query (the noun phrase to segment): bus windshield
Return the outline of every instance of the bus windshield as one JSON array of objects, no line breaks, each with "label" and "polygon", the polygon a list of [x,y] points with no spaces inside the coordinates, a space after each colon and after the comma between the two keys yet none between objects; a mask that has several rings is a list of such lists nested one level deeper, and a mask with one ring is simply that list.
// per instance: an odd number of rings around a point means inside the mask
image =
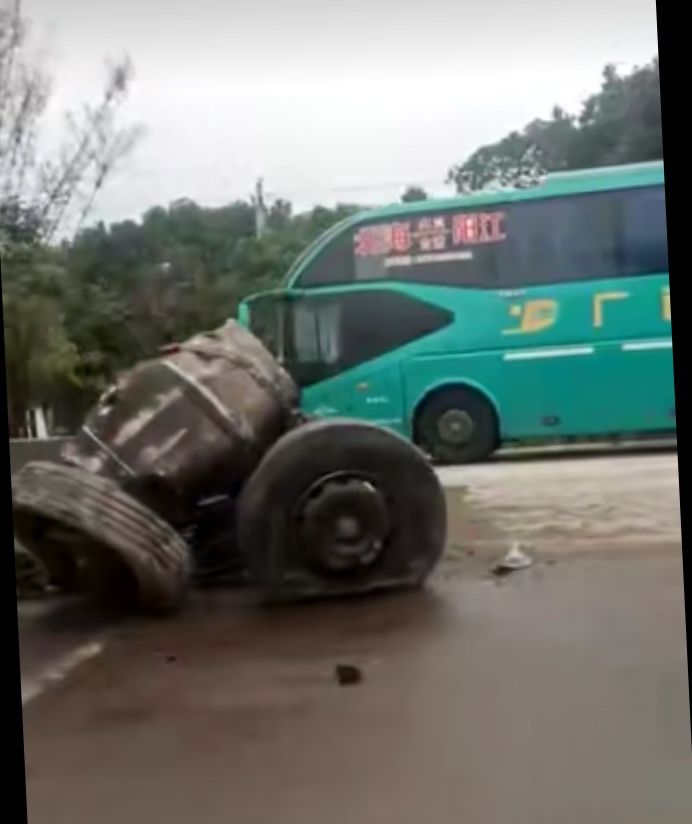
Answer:
[{"label": "bus windshield", "polygon": [[243,313],[250,331],[256,336],[280,363],[285,363],[284,318],[287,299],[283,294],[271,293],[273,294],[261,295],[245,300],[242,305]]},{"label": "bus windshield", "polygon": [[341,329],[341,303],[337,301],[306,301],[294,296],[271,294],[253,299],[247,302],[250,329],[263,343],[282,365],[286,367],[300,384],[309,383],[334,373],[343,359]]}]

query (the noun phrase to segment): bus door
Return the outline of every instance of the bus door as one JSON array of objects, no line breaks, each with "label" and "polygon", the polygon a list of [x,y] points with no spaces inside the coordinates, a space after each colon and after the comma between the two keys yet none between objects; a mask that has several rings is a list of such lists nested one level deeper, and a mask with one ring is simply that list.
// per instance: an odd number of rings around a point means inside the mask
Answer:
[{"label": "bus door", "polygon": [[389,322],[380,310],[380,293],[366,290],[326,294],[302,294],[291,299],[289,329],[290,372],[302,388],[302,405],[307,412],[323,416],[350,416],[398,429],[402,427],[402,379],[398,358],[383,359],[391,347],[383,343],[381,329]]}]

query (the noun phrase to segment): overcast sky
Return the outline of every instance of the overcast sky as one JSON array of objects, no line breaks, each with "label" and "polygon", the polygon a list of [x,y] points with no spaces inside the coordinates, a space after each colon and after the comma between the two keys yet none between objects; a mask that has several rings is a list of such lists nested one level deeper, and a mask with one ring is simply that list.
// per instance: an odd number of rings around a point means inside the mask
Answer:
[{"label": "overcast sky", "polygon": [[264,175],[267,192],[292,200],[297,208],[346,200],[368,203],[397,200],[404,183],[421,183],[430,191],[443,193],[446,169],[478,147],[539,116],[548,116],[553,103],[575,111],[586,96],[598,89],[603,65],[610,61],[626,69],[648,61],[657,51],[655,0],[376,0],[265,0],[252,7],[244,0],[23,0],[25,14],[33,23],[32,42],[45,51],[56,89],[52,111],[54,129],[61,109],[98,96],[104,59],[128,53],[136,66],[135,82],[124,116],[145,126],[146,136],[99,199],[95,216],[109,220],[139,216],[147,207],[185,196],[209,206],[248,196],[257,175]]}]

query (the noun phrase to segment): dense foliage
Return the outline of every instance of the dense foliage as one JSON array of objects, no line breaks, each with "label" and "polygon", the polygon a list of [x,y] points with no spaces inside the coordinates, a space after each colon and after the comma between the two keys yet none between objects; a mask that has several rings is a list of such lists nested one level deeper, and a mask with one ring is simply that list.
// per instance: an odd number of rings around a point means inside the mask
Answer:
[{"label": "dense foliage", "polygon": [[600,91],[585,100],[578,115],[568,114],[556,105],[549,120],[535,119],[520,132],[514,131],[495,143],[478,148],[465,162],[450,168],[447,181],[454,183],[459,192],[472,191],[494,186],[529,186],[544,172],[578,169],[655,160],[663,158],[659,72],[658,58],[654,58],[648,65],[634,69],[629,75],[621,76],[611,64],[605,67]]}]

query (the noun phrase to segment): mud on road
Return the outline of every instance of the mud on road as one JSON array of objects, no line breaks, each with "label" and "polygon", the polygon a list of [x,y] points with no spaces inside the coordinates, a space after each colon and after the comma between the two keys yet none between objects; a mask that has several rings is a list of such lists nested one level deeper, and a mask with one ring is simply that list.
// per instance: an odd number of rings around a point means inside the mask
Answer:
[{"label": "mud on road", "polygon": [[[489,465],[444,471],[451,516],[450,551],[431,585],[423,592],[260,611],[246,593],[220,592],[197,595],[187,609],[170,621],[127,621],[110,634],[103,653],[27,706],[24,720],[29,811],[32,824],[84,821],[96,824],[205,821],[244,824],[411,822],[509,824],[678,824],[692,820],[692,769],[676,456],[669,454]],[[537,563],[500,581],[488,575],[488,564],[514,540],[526,541]],[[361,681],[342,687],[334,674],[338,664],[359,668]]]},{"label": "mud on road", "polygon": [[448,490],[451,556],[469,550],[491,555],[511,540],[525,542],[542,557],[555,559],[580,553],[601,555],[616,550],[619,557],[626,550],[646,550],[654,544],[679,542],[681,538],[680,509],[676,453],[663,452],[650,454],[607,455],[536,461],[517,461],[444,469],[439,472]]}]

